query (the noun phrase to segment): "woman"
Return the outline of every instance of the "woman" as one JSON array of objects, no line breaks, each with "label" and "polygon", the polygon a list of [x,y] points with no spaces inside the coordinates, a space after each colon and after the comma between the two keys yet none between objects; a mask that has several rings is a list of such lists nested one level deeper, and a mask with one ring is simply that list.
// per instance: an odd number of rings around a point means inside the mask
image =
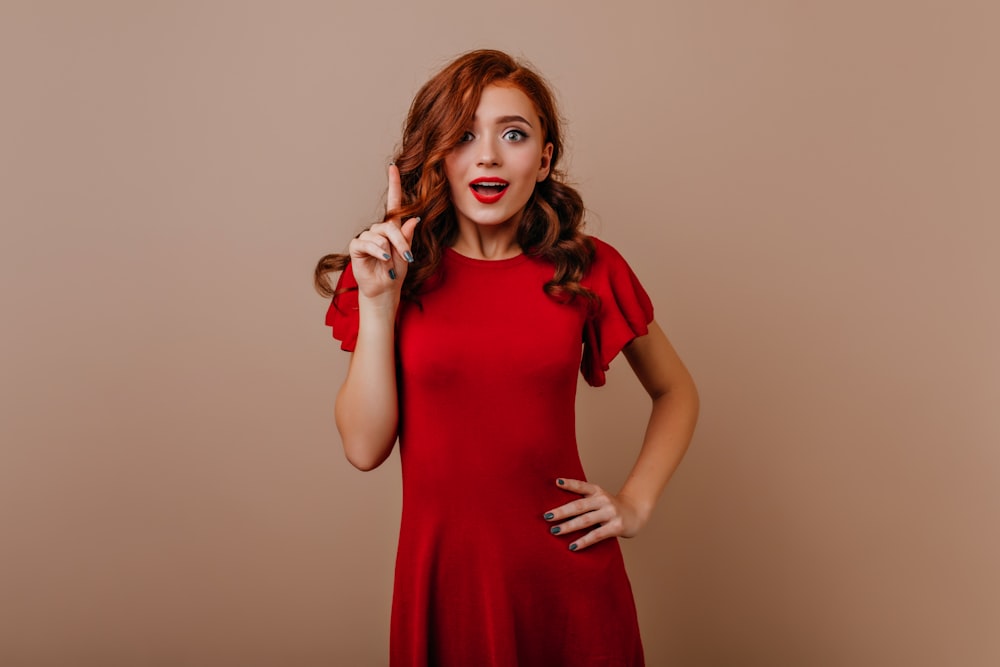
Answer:
[{"label": "woman", "polygon": [[[556,169],[563,150],[558,116],[550,90],[537,74],[500,51],[474,51],[451,62],[418,92],[406,121],[401,149],[390,167],[386,218],[351,241],[349,255],[327,255],[316,268],[316,287],[333,298],[326,320],[344,349],[353,351],[349,371],[336,400],[336,419],[348,460],[362,471],[380,466],[399,439],[403,480],[403,504],[392,611],[390,656],[393,667],[430,666],[643,665],[635,607],[616,538],[638,534],[690,441],[699,403],[692,379],[652,316],[652,304],[630,268],[612,247],[583,233],[583,202]],[[615,495],[585,480],[576,447],[574,408],[577,371],[592,385],[601,385],[611,360],[622,350],[652,400],[652,411],[640,454],[623,488]],[[332,291],[325,274],[344,270]]]}]

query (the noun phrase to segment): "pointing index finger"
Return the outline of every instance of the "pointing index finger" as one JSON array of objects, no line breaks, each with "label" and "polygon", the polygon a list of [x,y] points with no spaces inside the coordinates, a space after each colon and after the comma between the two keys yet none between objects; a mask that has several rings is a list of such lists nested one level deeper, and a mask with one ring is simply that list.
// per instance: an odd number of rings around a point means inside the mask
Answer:
[{"label": "pointing index finger", "polygon": [[[392,162],[388,168],[387,212],[398,209],[401,205],[401,182],[399,168]],[[401,222],[397,218],[393,220],[397,225]]]}]

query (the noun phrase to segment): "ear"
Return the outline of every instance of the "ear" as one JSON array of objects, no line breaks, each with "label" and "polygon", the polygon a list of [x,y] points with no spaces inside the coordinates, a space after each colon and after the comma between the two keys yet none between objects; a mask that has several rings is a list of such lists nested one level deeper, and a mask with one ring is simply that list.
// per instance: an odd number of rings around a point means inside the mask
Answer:
[{"label": "ear", "polygon": [[536,178],[536,182],[542,182],[548,177],[551,167],[551,162],[554,149],[553,143],[549,142],[544,147],[542,152],[539,170]]}]

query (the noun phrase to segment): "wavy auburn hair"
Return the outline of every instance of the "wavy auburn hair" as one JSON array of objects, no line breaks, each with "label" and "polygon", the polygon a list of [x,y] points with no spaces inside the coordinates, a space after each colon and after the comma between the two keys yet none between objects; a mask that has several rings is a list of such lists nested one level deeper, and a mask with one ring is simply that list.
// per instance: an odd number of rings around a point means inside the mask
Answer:
[{"label": "wavy auburn hair", "polygon": [[[466,129],[472,122],[483,90],[490,85],[512,86],[521,90],[533,103],[540,120],[545,142],[553,145],[549,176],[537,185],[525,208],[517,232],[517,241],[525,255],[546,259],[554,265],[554,277],[543,286],[547,294],[564,303],[580,295],[592,305],[597,297],[579,283],[593,261],[594,245],[582,231],[584,207],[579,193],[563,181],[564,174],[556,168],[563,152],[560,122],[553,95],[540,75],[505,53],[494,50],[476,50],[460,56],[442,69],[421,88],[412,102],[403,130],[402,143],[393,159],[400,172],[402,192],[400,208],[387,212],[383,222],[396,217],[404,219],[419,215],[423,221],[416,227],[411,246],[415,261],[410,265],[402,289],[403,299],[415,300],[424,284],[440,267],[443,251],[457,241],[458,225],[444,168],[445,157],[459,144]],[[315,285],[320,294],[330,298],[335,292],[326,276],[330,273],[343,270],[351,260],[348,254],[328,254],[318,262],[315,272]]]}]

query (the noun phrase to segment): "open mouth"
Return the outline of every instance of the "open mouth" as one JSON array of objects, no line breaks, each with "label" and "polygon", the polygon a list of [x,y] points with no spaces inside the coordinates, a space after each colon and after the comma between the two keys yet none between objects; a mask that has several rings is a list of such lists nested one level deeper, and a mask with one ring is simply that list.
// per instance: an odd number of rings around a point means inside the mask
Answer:
[{"label": "open mouth", "polygon": [[470,188],[477,200],[483,203],[492,203],[497,201],[502,197],[509,185],[506,180],[494,178],[481,178],[473,180],[470,184]]}]

